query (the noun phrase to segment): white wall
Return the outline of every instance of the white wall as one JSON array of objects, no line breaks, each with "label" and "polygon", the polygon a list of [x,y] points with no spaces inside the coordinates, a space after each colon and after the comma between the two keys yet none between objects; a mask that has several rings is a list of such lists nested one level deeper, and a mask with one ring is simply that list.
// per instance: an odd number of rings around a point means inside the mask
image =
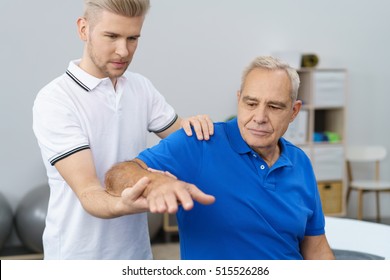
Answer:
[{"label": "white wall", "polygon": [[[293,50],[319,54],[321,67],[343,67],[348,69],[350,76],[348,110],[349,123],[347,128],[348,142],[385,144],[390,150],[390,131],[387,127],[390,99],[388,84],[390,77],[388,66],[390,59],[390,19],[387,12],[390,8],[390,2],[382,0],[361,1],[349,0],[312,1],[308,0],[277,0],[273,1],[259,0],[200,0],[194,1],[172,0],[151,0],[152,8],[146,20],[138,52],[130,69],[149,77],[183,117],[206,112],[216,121],[220,121],[235,113],[235,94],[239,86],[241,71],[253,57],[278,51]],[[14,208],[29,189],[46,182],[45,174],[38,147],[31,128],[31,108],[36,94],[42,86],[65,71],[69,60],[81,56],[82,46],[76,34],[76,19],[81,13],[82,1],[63,1],[41,0],[32,1],[2,0],[0,4],[0,75],[1,88],[0,115],[1,143],[0,152],[0,171],[1,178],[0,191],[4,193]],[[382,204],[384,215],[390,216],[390,196],[386,196]],[[383,176],[390,180],[390,158],[384,166]],[[350,214],[355,217],[353,204]]]},{"label": "white wall", "polygon": [[[298,0],[294,1],[284,0],[267,1],[263,0],[219,0],[209,1],[205,0],[191,1],[169,0],[159,1],[155,0],[144,27],[142,42],[133,66],[139,71],[150,77],[182,116],[191,115],[203,112],[209,114],[217,121],[223,120],[235,111],[235,93],[239,86],[242,69],[257,55],[290,50],[306,53],[317,53],[321,59],[318,67],[336,67],[347,68],[349,72],[349,86],[347,142],[355,144],[373,143],[386,145],[390,149],[390,129],[386,128],[386,120],[389,116],[390,93],[388,88],[390,55],[390,19],[387,14],[390,3],[383,0],[364,1],[346,0],[330,0],[324,1]],[[365,213],[369,216],[374,216],[373,196],[367,195],[365,199]],[[390,217],[390,194],[381,199],[382,214]],[[382,173],[383,177],[390,180],[390,158],[386,160]],[[356,204],[352,202],[347,213],[356,218]],[[355,201],[355,194],[351,194],[351,201]]]}]

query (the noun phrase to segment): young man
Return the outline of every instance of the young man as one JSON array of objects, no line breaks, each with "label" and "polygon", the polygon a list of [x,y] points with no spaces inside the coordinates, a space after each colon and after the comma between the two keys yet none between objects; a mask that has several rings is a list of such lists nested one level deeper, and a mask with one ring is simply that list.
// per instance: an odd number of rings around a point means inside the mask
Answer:
[{"label": "young man", "polygon": [[[43,240],[45,259],[152,259],[146,212],[150,208],[142,194],[149,181],[141,179],[132,190],[122,197],[115,197],[108,194],[103,185],[104,174],[114,163],[132,158],[145,148],[148,130],[163,138],[181,127],[181,123],[187,131],[191,132],[190,123],[196,128],[198,137],[208,139],[213,129],[212,124],[207,117],[191,118],[183,122],[148,79],[138,74],[126,72],[136,50],[145,16],[149,8],[149,0],[85,0],[85,13],[77,21],[79,36],[84,43],[84,51],[81,60],[71,61],[66,73],[51,82],[40,91],[35,101],[33,109],[33,128],[39,144],[47,171],[50,188],[50,199]],[[201,199],[206,196],[194,187],[194,191],[201,202],[208,202]]]},{"label": "young man", "polygon": [[[301,103],[297,98],[299,79],[297,72],[286,64],[271,57],[257,57],[244,72],[241,89],[238,93],[238,117],[226,123],[215,123],[215,133],[211,141],[201,142],[193,137],[187,137],[180,131],[171,135],[152,148],[144,151],[135,160],[116,165],[107,173],[106,180],[107,191],[114,193],[128,192],[133,181],[144,176],[148,177],[150,182],[145,193],[153,211],[159,212],[167,209],[171,212],[175,212],[178,206],[177,201],[183,202],[182,185],[187,186],[189,190],[187,196],[191,195],[190,186],[196,185],[204,192],[215,196],[215,203],[211,205],[203,205],[196,203],[190,211],[185,211],[180,206],[177,215],[180,238],[180,250],[182,259],[335,259],[325,236],[323,214],[315,176],[309,159],[302,150],[282,138],[288,127],[300,111]],[[179,180],[161,173],[150,173],[145,167],[168,171],[176,176]]]}]

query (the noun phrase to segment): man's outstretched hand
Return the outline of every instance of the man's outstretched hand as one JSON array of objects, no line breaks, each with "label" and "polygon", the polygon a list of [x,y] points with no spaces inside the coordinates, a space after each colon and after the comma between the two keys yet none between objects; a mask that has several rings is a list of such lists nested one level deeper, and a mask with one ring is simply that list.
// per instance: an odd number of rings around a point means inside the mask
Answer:
[{"label": "man's outstretched hand", "polygon": [[107,172],[105,180],[106,190],[109,194],[116,196],[121,196],[123,204],[129,207],[135,207],[140,208],[145,207],[145,202],[150,212],[157,213],[176,213],[180,204],[186,210],[190,210],[194,205],[194,200],[205,205],[214,203],[215,199],[212,195],[206,194],[194,185],[177,179],[172,174],[165,172],[153,170],[148,170],[145,164],[141,161],[137,159],[132,161],[119,163],[115,165]]},{"label": "man's outstretched hand", "polygon": [[186,211],[192,209],[194,205],[194,200],[202,204],[207,205],[214,203],[215,199],[212,195],[206,194],[194,185],[170,177],[166,175],[162,175],[168,178],[164,178],[164,182],[160,182],[155,185],[153,182],[148,185],[145,194],[148,203],[150,212],[155,213],[176,213],[180,204]]}]

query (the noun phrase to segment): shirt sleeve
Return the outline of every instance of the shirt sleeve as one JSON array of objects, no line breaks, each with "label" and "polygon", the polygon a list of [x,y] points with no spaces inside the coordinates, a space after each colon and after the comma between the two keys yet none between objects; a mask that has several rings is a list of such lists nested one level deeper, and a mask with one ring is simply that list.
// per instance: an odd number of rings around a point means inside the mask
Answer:
[{"label": "shirt sleeve", "polygon": [[33,110],[33,130],[40,146],[43,158],[53,165],[58,161],[80,150],[89,148],[89,142],[86,134],[83,130],[79,119],[77,119],[77,114],[75,109],[70,102],[63,101],[55,94],[49,90],[43,89],[38,95],[34,103]]},{"label": "shirt sleeve", "polygon": [[154,86],[150,80],[145,77],[138,75],[138,76],[143,78],[142,86],[143,88],[143,94],[146,94],[150,100],[148,107],[149,116],[148,129],[151,132],[157,133],[162,132],[170,127],[176,121],[178,117],[173,107],[167,102],[165,98]]},{"label": "shirt sleeve", "polygon": [[325,221],[324,214],[322,209],[322,205],[318,189],[317,182],[312,166],[309,159],[307,159],[307,167],[304,169],[310,174],[311,182],[308,187],[309,187],[311,191],[312,200],[312,207],[313,213],[309,220],[308,219],[305,235],[312,236],[320,235],[325,233]]},{"label": "shirt sleeve", "polygon": [[199,173],[203,158],[203,151],[202,146],[205,141],[201,141],[196,138],[195,133],[190,137],[186,135],[183,129],[173,133],[166,138],[160,141],[159,144],[140,153],[138,157],[150,167],[159,170],[168,171],[174,175],[179,179],[191,183],[193,183]]}]

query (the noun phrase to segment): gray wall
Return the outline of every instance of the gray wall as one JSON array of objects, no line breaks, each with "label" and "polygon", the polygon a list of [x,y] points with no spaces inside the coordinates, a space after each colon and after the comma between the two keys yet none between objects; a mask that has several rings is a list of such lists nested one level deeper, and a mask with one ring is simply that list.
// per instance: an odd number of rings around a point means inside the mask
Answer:
[{"label": "gray wall", "polygon": [[[388,64],[390,60],[390,19],[388,15],[390,2],[382,0],[361,1],[349,0],[312,1],[308,0],[277,0],[273,1],[259,0],[200,0],[194,1],[172,0],[152,0],[152,8],[145,23],[139,47],[131,69],[149,77],[182,117],[206,112],[216,121],[220,121],[235,113],[235,95],[239,85],[242,68],[255,56],[280,51],[292,50],[319,54],[321,67],[340,67],[349,69],[348,129],[347,134],[349,143],[367,143],[384,144],[390,149],[390,129],[386,128],[389,112],[390,96],[388,90],[390,75]],[[1,131],[0,162],[1,181],[0,188],[14,207],[31,188],[46,182],[45,173],[36,141],[32,132],[31,108],[36,94],[42,86],[65,71],[69,60],[77,58],[81,55],[82,47],[76,33],[76,19],[81,13],[82,1],[64,1],[42,0],[32,1],[0,0],[0,25],[1,39],[0,50],[1,80],[0,127]],[[390,216],[390,196],[385,196],[382,205],[384,215]],[[385,162],[383,176],[390,181],[390,159]],[[349,214],[355,216],[356,205],[350,205]],[[374,209],[368,209],[369,215],[374,215]]]}]

